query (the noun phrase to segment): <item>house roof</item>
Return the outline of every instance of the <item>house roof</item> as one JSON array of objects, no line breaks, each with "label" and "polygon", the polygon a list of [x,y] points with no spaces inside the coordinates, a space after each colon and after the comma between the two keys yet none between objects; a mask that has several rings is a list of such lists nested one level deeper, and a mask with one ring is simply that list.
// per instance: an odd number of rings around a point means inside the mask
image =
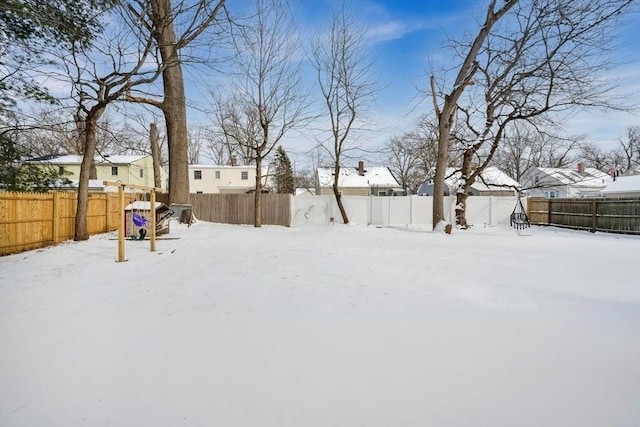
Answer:
[{"label": "house roof", "polygon": [[616,180],[607,185],[607,186],[600,191],[604,194],[631,193],[638,193],[640,196],[640,175],[630,175],[628,176],[621,176],[616,178]]},{"label": "house roof", "polygon": [[481,179],[476,179],[472,187],[480,191],[503,190],[511,188],[514,189],[520,187],[520,184],[505,173],[496,167],[488,167],[480,173]]},{"label": "house roof", "polygon": [[[477,178],[471,188],[481,191],[501,191],[511,189],[519,188],[520,184],[505,173],[496,167],[487,167],[480,175],[482,179]],[[445,185],[452,191],[461,186],[461,172],[456,170],[456,168],[451,167],[446,169],[445,174]]]},{"label": "house roof", "polygon": [[611,177],[606,173],[594,168],[585,168],[584,173],[580,173],[577,169],[559,168],[544,168],[538,167],[534,175],[540,173],[539,180],[548,183],[557,182],[558,185],[567,185],[583,187],[601,188],[611,182]]},{"label": "house roof", "polygon": [[[234,165],[236,166],[228,165],[222,165],[200,164],[190,164],[188,167],[191,169],[231,169],[240,170],[242,169],[255,170],[256,166],[254,165]],[[268,166],[263,166],[262,169],[264,170],[268,168]]]},{"label": "house roof", "polygon": [[[112,163],[115,164],[130,164],[150,156],[148,155],[105,155],[107,156],[95,155],[94,160],[98,164]],[[83,159],[83,155],[65,155],[45,160],[47,163],[56,164],[81,164]]]},{"label": "house roof", "polygon": [[[387,167],[367,167],[362,176],[358,172],[358,168],[346,168],[344,167],[340,169],[340,174],[337,185],[341,188],[367,188],[373,186],[395,187],[400,188],[400,186],[395,178]],[[334,179],[334,168],[317,168],[319,186],[326,187],[333,185]]]}]

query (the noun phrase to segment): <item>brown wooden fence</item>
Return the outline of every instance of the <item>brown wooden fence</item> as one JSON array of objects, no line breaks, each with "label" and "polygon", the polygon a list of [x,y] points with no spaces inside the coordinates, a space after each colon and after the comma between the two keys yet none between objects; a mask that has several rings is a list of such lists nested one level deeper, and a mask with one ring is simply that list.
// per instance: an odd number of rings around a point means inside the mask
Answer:
[{"label": "brown wooden fence", "polygon": [[636,198],[630,199],[607,199],[597,198],[575,199],[555,199],[529,198],[527,202],[528,215],[532,224],[551,225],[586,230],[593,232],[599,231],[630,234],[640,234],[640,199]]},{"label": "brown wooden fence", "polygon": [[[197,219],[216,223],[237,224],[254,224],[254,194],[189,194],[189,202],[193,207],[193,213]],[[291,194],[263,194],[261,199],[262,225],[277,225],[290,227],[291,223]],[[158,201],[168,204],[168,194],[157,194]]]},{"label": "brown wooden fence", "polygon": [[[43,247],[58,243],[73,238],[77,203],[77,192],[25,193],[0,192],[0,255],[4,255]],[[109,193],[89,194],[89,201],[87,223],[89,234],[96,234],[111,231],[116,229],[120,217],[118,195]]]}]

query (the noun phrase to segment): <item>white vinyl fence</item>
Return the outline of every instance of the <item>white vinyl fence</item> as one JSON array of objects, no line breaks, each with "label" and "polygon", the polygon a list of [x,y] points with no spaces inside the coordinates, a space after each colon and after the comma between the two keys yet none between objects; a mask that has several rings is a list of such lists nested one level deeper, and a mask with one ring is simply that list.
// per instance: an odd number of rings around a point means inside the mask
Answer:
[{"label": "white vinyl fence", "polygon": [[[404,226],[408,225],[431,226],[432,222],[432,216],[433,196],[411,196],[383,197],[343,196],[342,200],[351,224],[386,226]],[[295,196],[291,198],[291,226],[328,224],[332,222],[343,223],[334,196]],[[517,197],[477,196],[470,196],[467,203],[467,220],[469,224],[484,225],[509,224],[510,216],[517,203]],[[455,222],[455,196],[445,197],[445,216],[448,222]]]}]

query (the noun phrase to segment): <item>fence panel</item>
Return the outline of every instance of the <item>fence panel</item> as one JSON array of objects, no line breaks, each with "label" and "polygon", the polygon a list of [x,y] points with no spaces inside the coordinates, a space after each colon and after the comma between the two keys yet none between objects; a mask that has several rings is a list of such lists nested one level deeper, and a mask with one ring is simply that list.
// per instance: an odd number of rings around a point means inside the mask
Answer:
[{"label": "fence panel", "polygon": [[597,209],[597,220],[596,231],[615,231],[627,234],[640,234],[640,199],[606,199],[598,202]]},{"label": "fence panel", "polygon": [[[254,225],[255,194],[213,194],[191,193],[189,197],[189,202],[192,206],[195,217],[201,220],[216,223]],[[291,194],[261,194],[262,225],[291,226]],[[158,194],[157,200],[169,205],[168,194]]]},{"label": "fence panel", "polygon": [[549,220],[549,225],[559,225],[570,228],[583,229],[589,230],[594,228],[594,210],[596,201],[592,199],[555,199],[550,201]]},{"label": "fence panel", "polygon": [[640,234],[640,199],[611,199],[607,198],[563,199],[547,199],[529,198],[528,203],[528,212],[530,220],[533,224],[557,226],[592,231],[600,231],[630,234]]},{"label": "fence panel", "polygon": [[541,198],[527,198],[527,213],[530,220],[531,224],[540,225],[549,225],[549,199]]},{"label": "fence panel", "polygon": [[[70,239],[74,236],[75,219],[77,204],[77,192],[24,193],[2,192],[0,196],[0,255],[4,255],[44,247]],[[96,234],[116,230],[120,215],[117,194],[90,194],[87,217],[89,234]]]}]

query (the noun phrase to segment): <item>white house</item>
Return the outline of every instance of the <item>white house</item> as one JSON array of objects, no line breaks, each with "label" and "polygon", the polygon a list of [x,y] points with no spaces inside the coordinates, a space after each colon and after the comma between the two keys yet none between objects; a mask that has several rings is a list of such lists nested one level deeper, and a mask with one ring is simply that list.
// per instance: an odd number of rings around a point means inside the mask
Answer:
[{"label": "white house", "polygon": [[616,180],[608,184],[601,192],[602,196],[609,198],[636,197],[640,197],[640,175],[617,176]]},{"label": "white house", "polygon": [[[189,166],[189,184],[191,193],[216,194],[242,194],[255,190],[256,169],[255,165],[215,165],[193,164]],[[272,184],[272,178],[269,173],[269,166],[262,167],[262,182],[263,190],[269,191],[273,188]]]},{"label": "white house", "polygon": [[[343,167],[340,170],[340,175],[338,179],[338,188],[342,195],[355,196],[371,196],[404,195],[404,191],[391,172],[388,167],[369,167],[365,168],[363,161],[359,161],[358,167],[353,168]],[[333,185],[335,177],[335,172],[333,168],[318,168],[316,172],[316,195],[326,195],[333,194]]]},{"label": "white house", "polygon": [[[469,195],[474,196],[515,196],[521,185],[496,167],[487,167],[474,182],[471,186],[469,191]],[[454,168],[448,168],[445,172],[445,195],[450,195],[455,193],[461,185],[461,173]],[[422,183],[418,189],[417,194],[423,196],[433,196],[434,185],[432,179]]]},{"label": "white house", "polygon": [[526,192],[528,197],[561,198],[597,197],[606,186],[612,182],[611,176],[594,168],[586,168],[583,163],[579,163],[576,168],[545,168],[537,167],[528,175],[525,185],[528,189]]},{"label": "white house", "polygon": [[[148,155],[96,155],[94,161],[96,169],[97,181],[118,181],[123,183],[150,187],[154,187],[154,177],[152,156]],[[73,183],[78,183],[83,156],[79,155],[63,155],[61,156],[50,157],[45,160],[38,160],[37,163],[58,168],[59,172]],[[166,189],[166,181],[167,179],[165,171],[161,168],[161,188]],[[71,184],[72,187],[78,184]]]}]

